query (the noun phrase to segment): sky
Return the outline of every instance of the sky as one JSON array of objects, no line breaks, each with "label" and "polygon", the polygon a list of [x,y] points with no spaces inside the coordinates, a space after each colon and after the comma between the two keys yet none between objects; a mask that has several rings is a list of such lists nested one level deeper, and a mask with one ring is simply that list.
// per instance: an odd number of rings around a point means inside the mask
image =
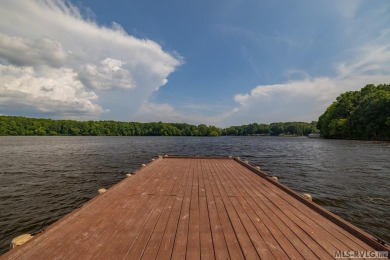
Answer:
[{"label": "sky", "polygon": [[314,122],[342,92],[358,90],[368,84],[390,84],[390,0],[296,0],[292,1],[270,0],[167,0],[163,1],[141,0],[71,0],[1,0],[0,8],[0,114],[54,119],[183,122],[194,124],[203,123],[222,127],[245,124],[295,121]]}]

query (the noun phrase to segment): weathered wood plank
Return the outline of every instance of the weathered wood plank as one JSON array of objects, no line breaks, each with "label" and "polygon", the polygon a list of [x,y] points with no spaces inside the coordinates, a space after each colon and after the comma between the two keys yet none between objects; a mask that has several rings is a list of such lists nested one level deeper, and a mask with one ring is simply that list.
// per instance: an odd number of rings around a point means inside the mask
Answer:
[{"label": "weathered wood plank", "polygon": [[211,231],[209,215],[207,203],[207,198],[205,197],[199,197],[199,208],[200,224],[201,222],[200,229],[200,253],[201,259],[214,259],[215,255],[214,254],[214,248],[211,233]]},{"label": "weathered wood plank", "polygon": [[278,244],[264,225],[256,215],[254,211],[250,208],[245,199],[241,194],[239,190],[234,181],[234,176],[229,170],[230,167],[226,167],[226,163],[225,165],[224,172],[221,176],[221,178],[225,178],[227,182],[235,197],[230,199],[232,202],[241,220],[251,237],[251,239],[258,253],[261,258],[272,259],[272,258],[281,259],[287,259],[288,257]]},{"label": "weathered wood plank", "polygon": [[205,166],[204,167],[203,178],[205,185],[205,189],[207,201],[207,206],[209,214],[211,232],[214,250],[216,260],[217,259],[230,259],[227,246],[218,213],[212,189],[212,186],[210,182],[211,174],[210,169],[208,166],[207,162],[204,162]]},{"label": "weathered wood plank", "polygon": [[338,227],[333,223],[328,221],[322,216],[306,207],[301,203],[282,191],[277,189],[268,182],[258,182],[262,179],[257,178],[250,172],[246,172],[244,171],[242,175],[247,181],[252,183],[255,185],[262,185],[261,191],[266,194],[271,201],[278,201],[275,205],[281,210],[289,214],[290,218],[295,221],[298,225],[304,229],[306,233],[313,235],[313,238],[317,238],[321,240],[321,244],[323,247],[327,247],[327,250],[333,252],[337,250],[352,250],[353,247],[356,250],[369,250],[369,247],[365,244],[365,248],[361,246],[362,241],[360,241],[360,245],[354,241],[356,237],[349,238],[345,236],[346,232],[343,229],[344,235],[333,236],[336,233],[340,232],[333,228]]},{"label": "weathered wood plank", "polygon": [[[180,215],[182,209],[183,201],[186,189],[186,184],[190,173],[190,169],[188,166],[188,161],[182,163],[182,167],[178,168],[178,172],[182,177],[178,186],[177,192],[177,196],[176,196],[174,205],[170,216],[159,248],[157,259],[170,259],[172,254],[175,239],[179,221]],[[154,249],[148,246],[145,251],[145,259],[150,256],[152,259],[155,252]]]},{"label": "weathered wood plank", "polygon": [[315,244],[312,240],[302,241],[300,237],[304,232],[297,228],[290,227],[288,219],[283,212],[280,215],[275,213],[272,209],[272,205],[267,202],[267,198],[257,190],[257,186],[253,185],[252,183],[242,179],[237,179],[237,182],[241,184],[244,188],[246,192],[246,197],[251,198],[249,201],[252,208],[256,209],[258,216],[268,216],[281,233],[285,235],[290,242],[303,257],[307,259],[319,259],[313,252],[310,248],[310,246]]},{"label": "weathered wood plank", "polygon": [[[167,197],[167,201],[165,206],[158,221],[151,234],[148,241],[146,242],[141,241],[141,239],[137,239],[137,243],[139,240],[139,249],[135,249],[128,252],[126,256],[127,259],[142,259],[140,258],[149,259],[154,259],[156,256],[159,250],[166,227],[176,200],[176,198],[172,196]],[[146,232],[141,232],[141,234],[148,233]]]},{"label": "weathered wood plank", "polygon": [[221,223],[222,228],[227,246],[228,247],[229,255],[231,259],[244,259],[244,255],[241,249],[239,242],[232,225],[233,225],[230,220],[221,198],[222,197],[215,197],[215,200],[216,206]]},{"label": "weathered wood plank", "polygon": [[192,186],[193,178],[193,172],[191,168],[194,162],[190,162],[189,166],[190,168],[189,172],[189,176],[187,180],[185,194],[184,193],[183,203],[181,211],[180,218],[178,223],[178,227],[174,244],[172,256],[172,259],[183,259],[186,257],[187,251],[188,236],[189,224],[190,207],[191,201]]},{"label": "weathered wood plank", "polygon": [[189,219],[188,240],[186,256],[186,259],[200,259],[200,234],[199,201],[199,179],[198,160],[192,167],[193,175],[193,179],[191,192],[190,213]]}]

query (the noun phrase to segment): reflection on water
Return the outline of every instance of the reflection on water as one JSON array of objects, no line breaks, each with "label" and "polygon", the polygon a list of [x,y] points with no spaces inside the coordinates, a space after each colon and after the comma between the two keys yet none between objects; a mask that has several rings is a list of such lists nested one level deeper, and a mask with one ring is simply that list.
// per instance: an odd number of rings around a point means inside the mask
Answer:
[{"label": "reflection on water", "polygon": [[162,154],[238,156],[254,165],[260,165],[262,169],[270,175],[278,176],[281,182],[299,192],[307,192],[312,194],[314,201],[325,207],[363,229],[386,240],[390,240],[390,228],[388,224],[390,219],[390,192],[388,188],[390,183],[390,143],[277,137],[219,137],[215,138],[199,137],[22,137],[0,137],[0,254],[8,250],[10,240],[20,234],[37,232],[65,215],[96,195],[99,187],[109,187],[123,179],[126,173],[137,169],[141,163],[147,162],[152,158]]}]

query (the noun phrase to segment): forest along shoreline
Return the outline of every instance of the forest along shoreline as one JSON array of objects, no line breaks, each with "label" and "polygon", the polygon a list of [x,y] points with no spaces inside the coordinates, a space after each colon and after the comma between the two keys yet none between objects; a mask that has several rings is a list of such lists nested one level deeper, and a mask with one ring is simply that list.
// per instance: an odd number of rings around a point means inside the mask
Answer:
[{"label": "forest along shoreline", "polygon": [[312,133],[317,133],[316,122],[307,123],[303,122],[291,122],[264,124],[252,123],[247,125],[237,126],[233,126],[226,128],[219,128],[215,126],[208,126],[204,124],[195,125],[184,123],[173,123],[153,122],[149,123],[129,122],[107,121],[86,121],[64,120],[41,119],[12,116],[0,116],[0,135],[5,136],[9,135],[14,136],[97,136],[232,136],[261,135],[280,136],[278,135],[306,136]]},{"label": "forest along shoreline", "polygon": [[311,134],[320,134],[320,137],[338,139],[381,140],[390,141],[390,84],[374,85],[370,84],[357,91],[351,91],[340,94],[319,118],[317,122],[277,122],[269,124],[259,123],[254,123],[238,126],[232,126],[225,128],[219,128],[215,126],[202,124],[196,125],[185,123],[175,123],[153,122],[148,123],[109,121],[87,121],[61,120],[30,118],[18,116],[0,116],[0,136],[88,136],[235,136],[258,135],[281,136],[307,136]]}]

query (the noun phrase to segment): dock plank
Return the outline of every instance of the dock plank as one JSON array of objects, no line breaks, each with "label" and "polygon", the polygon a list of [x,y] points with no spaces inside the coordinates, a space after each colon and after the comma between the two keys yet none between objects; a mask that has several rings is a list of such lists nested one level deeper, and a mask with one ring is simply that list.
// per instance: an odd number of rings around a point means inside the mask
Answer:
[{"label": "dock plank", "polygon": [[200,219],[199,214],[200,210],[199,209],[199,179],[198,160],[192,168],[193,174],[192,185],[191,189],[190,210],[189,220],[188,241],[186,252],[186,259],[200,259]]},{"label": "dock plank", "polygon": [[[257,247],[262,245],[257,244],[262,240],[256,240],[251,240],[250,236],[244,226],[231,202],[230,198],[234,196],[233,192],[228,185],[226,180],[220,175],[224,172],[219,172],[213,176],[224,184],[218,187],[224,190],[220,190],[222,200],[237,237],[241,247],[242,251],[246,259],[258,259],[262,258],[267,259],[272,259],[272,254],[261,251],[261,249],[259,250],[261,254],[260,255],[256,252],[255,243]],[[216,167],[219,165],[215,162],[214,167]],[[253,232],[249,232],[253,235],[254,237]]]},{"label": "dock plank", "polygon": [[[182,167],[177,167],[178,174],[181,175],[181,179],[178,185],[176,192],[176,196],[174,205],[167,224],[159,249],[157,256],[157,259],[170,259],[172,254],[175,239],[179,221],[180,215],[182,209],[183,201],[186,189],[186,184],[190,173],[190,169],[187,165],[183,163]],[[156,253],[154,248],[151,248],[149,244],[144,253],[145,259],[153,259],[154,254]]]},{"label": "dock plank", "polygon": [[115,185],[105,193],[96,197],[81,207],[50,226],[25,244],[6,253],[0,259],[333,259],[337,251],[388,251],[390,246],[377,243],[371,236],[316,205],[305,200],[284,186],[273,181],[260,171],[241,161],[233,158],[191,157],[169,157],[159,158],[139,170],[132,176]]},{"label": "dock plank", "polygon": [[203,180],[205,185],[205,190],[207,201],[207,206],[209,214],[210,227],[211,231],[215,259],[230,259],[227,246],[223,232],[222,227],[217,210],[211,183],[210,184],[211,172],[209,167],[204,167],[204,171],[202,172],[203,176]]},{"label": "dock plank", "polygon": [[[277,197],[271,190],[264,190],[264,193],[261,193],[263,198],[267,195],[270,199],[267,201],[263,201],[265,205],[268,205],[270,209],[274,210],[274,212],[279,211],[279,215],[282,220],[286,220],[286,225],[292,227],[292,226],[299,227],[299,229],[294,229],[296,233],[304,236],[308,235],[312,239],[317,242],[318,235],[314,232],[312,228],[307,226],[308,225],[298,218],[292,213],[290,205],[289,205],[282,200],[281,201],[281,197]],[[327,252],[333,252],[337,249],[332,245],[328,243],[325,239],[321,245],[321,246],[325,248]],[[318,247],[315,243],[311,243],[307,245],[314,247],[319,254],[323,250],[318,248]],[[326,258],[328,254],[323,254],[318,256],[321,258]],[[247,179],[248,183],[253,183],[254,179]],[[288,216],[288,218],[283,217],[283,215]],[[251,192],[256,193],[253,189]],[[261,192],[264,189],[260,189]],[[309,241],[306,238],[305,241]]]},{"label": "dock plank", "polygon": [[215,197],[215,201],[221,224],[225,239],[228,249],[230,258],[233,259],[245,259],[244,255],[242,251],[236,234],[234,230],[233,225],[229,218],[228,214],[225,208],[222,200],[221,197]]},{"label": "dock plank", "polygon": [[285,210],[281,210],[274,204],[280,203],[280,200],[271,200],[268,196],[270,194],[265,194],[259,191],[258,187],[248,180],[245,184],[247,187],[249,196],[254,197],[257,205],[268,215],[273,219],[278,220],[279,227],[282,229],[281,231],[290,237],[291,242],[297,247],[302,255],[307,259],[333,259],[330,254],[317,244],[315,240],[310,237],[307,233],[303,231],[301,227],[294,223],[285,212]]},{"label": "dock plank", "polygon": [[185,259],[187,252],[188,235],[189,229],[189,220],[190,212],[191,198],[192,188],[193,176],[193,172],[191,168],[193,163],[191,163],[186,167],[190,167],[189,174],[186,184],[182,207],[179,220],[178,225],[176,236],[174,243],[173,251],[172,255],[172,259]]},{"label": "dock plank", "polygon": [[[171,214],[176,198],[172,196],[166,196],[167,200],[166,204],[156,225],[153,230],[150,234],[148,241],[142,241],[141,239],[137,239],[138,244],[138,248],[134,247],[127,253],[126,258],[129,259],[139,259],[143,258],[148,259],[154,259],[157,254],[162,241],[163,236],[167,226],[167,223]],[[147,232],[141,232],[144,237]]]},{"label": "dock plank", "polygon": [[199,204],[200,224],[201,222],[200,229],[200,247],[201,259],[214,259],[215,255],[214,254],[213,244],[211,235],[211,231],[209,214],[207,204],[207,198],[205,197],[199,197]]},{"label": "dock plank", "polygon": [[[354,237],[351,238],[346,236],[347,232],[336,225],[327,221],[318,221],[325,218],[324,217],[304,206],[298,201],[278,190],[269,182],[264,182],[262,190],[263,194],[268,194],[268,198],[274,199],[278,197],[282,199],[276,204],[282,211],[282,208],[285,212],[290,211],[291,218],[298,222],[301,227],[306,229],[306,232],[318,237],[321,239],[323,246],[334,249],[331,251],[340,250],[348,251],[353,249],[358,250],[369,250],[370,247]],[[260,185],[258,178],[252,174],[243,172],[242,177],[255,185]],[[334,232],[341,233],[337,236],[334,236]]]},{"label": "dock plank", "polygon": [[229,168],[225,168],[224,174],[221,175],[221,178],[225,178],[228,185],[232,191],[235,196],[230,199],[239,216],[246,229],[250,235],[252,241],[260,257],[266,259],[287,259],[288,257],[273,238],[270,234],[268,230],[264,228],[264,225],[259,224],[260,220],[256,215],[254,211],[244,206],[247,206],[245,198],[241,195],[238,189],[234,184],[232,177],[235,177],[230,175]]}]

